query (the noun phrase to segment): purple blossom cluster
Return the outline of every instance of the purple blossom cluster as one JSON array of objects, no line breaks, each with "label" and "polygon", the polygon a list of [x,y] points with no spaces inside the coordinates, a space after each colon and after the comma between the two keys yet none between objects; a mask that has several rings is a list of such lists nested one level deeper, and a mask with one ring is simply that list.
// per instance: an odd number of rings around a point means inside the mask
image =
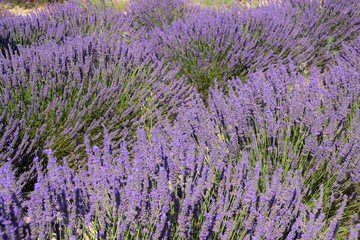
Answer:
[{"label": "purple blossom cluster", "polygon": [[360,227],[360,55],[360,10],[356,0],[317,1],[291,0],[275,1],[253,8],[238,6],[214,9],[196,6],[184,0],[133,0],[123,14],[109,7],[74,2],[53,5],[41,12],[24,17],[6,15],[0,16],[0,178],[0,239],[307,239],[359,239]]}]

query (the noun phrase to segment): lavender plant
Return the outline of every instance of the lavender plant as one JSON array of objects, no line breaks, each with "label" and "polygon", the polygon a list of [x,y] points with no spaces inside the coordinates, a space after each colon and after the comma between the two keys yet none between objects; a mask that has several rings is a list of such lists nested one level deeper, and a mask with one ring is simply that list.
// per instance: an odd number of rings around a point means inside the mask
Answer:
[{"label": "lavender plant", "polygon": [[180,64],[181,70],[179,74],[183,74],[189,77],[191,81],[196,84],[200,92],[206,92],[214,78],[225,79],[231,76],[243,74],[246,70],[246,61],[241,62],[237,59],[243,50],[249,56],[253,55],[245,44],[246,39],[241,39],[240,29],[236,26],[240,23],[229,12],[219,12],[213,9],[208,10],[203,10],[199,13],[192,15],[188,18],[179,20],[161,30],[156,28],[153,32],[154,38],[158,45],[155,51],[167,60],[175,65]]}]

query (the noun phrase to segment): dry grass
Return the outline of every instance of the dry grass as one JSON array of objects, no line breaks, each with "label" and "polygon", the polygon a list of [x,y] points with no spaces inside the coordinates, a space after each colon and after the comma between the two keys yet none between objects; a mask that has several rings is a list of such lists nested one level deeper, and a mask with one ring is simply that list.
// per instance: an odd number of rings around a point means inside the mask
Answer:
[{"label": "dry grass", "polygon": [[0,13],[4,11],[8,11],[13,15],[20,15],[24,16],[34,11],[37,11],[45,7],[47,6],[45,5],[39,5],[33,8],[25,8],[24,6],[20,6],[16,5],[14,6],[7,4],[0,4]]},{"label": "dry grass", "polygon": [[233,4],[237,1],[235,0],[196,0],[193,2],[198,3],[205,6],[225,6],[223,5],[228,6]]},{"label": "dry grass", "polygon": [[125,8],[129,1],[130,0],[114,0],[113,3],[113,7],[118,10],[123,11],[124,11]]}]

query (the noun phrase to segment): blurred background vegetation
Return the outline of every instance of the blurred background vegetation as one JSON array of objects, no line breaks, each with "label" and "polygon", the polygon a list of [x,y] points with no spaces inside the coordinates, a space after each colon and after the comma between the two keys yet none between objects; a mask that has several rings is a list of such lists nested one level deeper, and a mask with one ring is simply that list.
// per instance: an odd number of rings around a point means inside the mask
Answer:
[{"label": "blurred background vegetation", "polygon": [[[0,12],[5,10],[9,10],[13,14],[25,14],[36,8],[40,8],[45,6],[50,3],[58,2],[62,3],[67,0],[0,0]],[[192,0],[196,3],[201,4],[207,6],[212,6],[223,5],[230,6],[236,2],[241,3],[245,2],[245,0]],[[126,5],[130,0],[78,0],[81,1],[89,1],[95,4],[102,2],[110,3],[113,7],[123,11]]]},{"label": "blurred background vegetation", "polygon": [[28,13],[34,9],[41,8],[45,6],[50,3],[59,2],[63,4],[64,0],[0,0],[0,14],[6,10],[7,10],[12,14],[18,14],[23,15]]},{"label": "blurred background vegetation", "polygon": [[0,0],[0,4],[3,6],[7,7],[11,7],[13,8],[17,6],[17,7],[26,9],[48,4],[49,3],[60,2],[64,2],[64,0]]}]

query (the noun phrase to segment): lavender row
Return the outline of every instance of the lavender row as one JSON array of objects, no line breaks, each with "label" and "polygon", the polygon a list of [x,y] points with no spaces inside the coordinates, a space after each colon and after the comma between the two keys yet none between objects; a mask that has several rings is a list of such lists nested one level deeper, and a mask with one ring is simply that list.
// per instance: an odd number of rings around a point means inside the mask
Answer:
[{"label": "lavender row", "polygon": [[31,13],[27,16],[7,16],[0,18],[0,45],[3,49],[3,53],[6,48],[9,52],[18,51],[18,47],[26,47],[34,45],[40,45],[50,41],[60,44],[77,36],[85,36],[89,34],[95,34],[105,32],[116,34],[120,36],[127,34],[132,26],[131,16],[114,10],[110,8],[98,8],[89,4],[82,4],[78,1],[71,0],[65,4],[56,4]]},{"label": "lavender row", "polygon": [[1,113],[0,140],[1,151],[0,156],[1,161],[11,161],[18,167],[28,166],[36,154],[41,154],[42,149],[52,148],[59,159],[70,154],[78,165],[83,151],[84,135],[91,133],[91,142],[98,143],[103,140],[102,133],[98,131],[103,126],[116,130],[119,136],[127,135],[131,140],[133,131],[127,132],[139,125],[150,125],[155,116],[155,109],[163,114],[174,115],[177,105],[186,103],[189,89],[185,84],[184,78],[173,81],[177,69],[170,69],[164,62],[153,57],[145,45],[130,45],[119,40],[111,40],[100,34],[95,36],[78,37],[61,45],[54,43],[49,43],[39,46],[21,49],[21,56],[14,55],[10,58],[1,58],[1,87],[0,110]]},{"label": "lavender row", "polygon": [[154,28],[150,33],[150,42],[154,47],[154,52],[161,57],[176,66],[181,66],[181,74],[188,76],[195,84],[201,93],[206,93],[215,78],[223,82],[234,76],[239,76],[245,80],[248,74],[262,69],[267,70],[270,65],[280,63],[284,64],[291,63],[298,67],[297,71],[306,72],[310,66],[320,66],[324,68],[334,65],[334,57],[341,49],[342,44],[357,36],[360,30],[359,9],[356,2],[340,1],[335,4],[329,0],[321,4],[317,1],[285,1],[281,4],[275,1],[261,8],[253,9],[240,8],[226,9],[205,9],[177,20],[160,28]]},{"label": "lavender row", "polygon": [[[288,74],[285,66],[276,68],[266,74],[258,72],[250,76],[249,82],[244,84],[238,77],[229,81],[227,93],[219,87],[211,88],[207,108],[199,95],[195,94],[191,101],[178,109],[178,114],[173,124],[165,118],[150,129],[138,129],[136,142],[130,151],[125,141],[121,141],[119,147],[115,148],[111,131],[104,128],[104,140],[101,146],[92,145],[88,139],[90,135],[85,136],[87,167],[76,170],[68,166],[66,160],[59,166],[52,150],[45,151],[49,160],[46,172],[40,166],[41,159],[35,158],[38,174],[35,188],[26,201],[22,200],[19,188],[11,174],[2,183],[2,210],[3,235],[11,238],[15,236],[49,238],[53,236],[75,239],[85,237],[94,238],[189,239],[259,239],[266,234],[267,239],[333,239],[338,238],[357,239],[360,228],[358,213],[360,199],[357,194],[360,178],[359,159],[360,145],[359,74],[348,72],[346,68],[337,67],[326,73],[318,73],[307,79],[300,74]],[[4,164],[1,170],[11,172],[8,165]]]}]

